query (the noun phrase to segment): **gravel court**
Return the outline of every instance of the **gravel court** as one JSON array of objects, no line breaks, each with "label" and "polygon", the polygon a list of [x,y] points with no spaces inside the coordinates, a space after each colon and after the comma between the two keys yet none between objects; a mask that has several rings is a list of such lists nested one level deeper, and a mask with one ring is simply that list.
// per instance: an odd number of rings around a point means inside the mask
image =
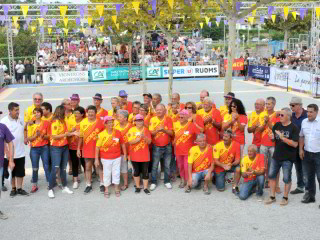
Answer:
[{"label": "gravel court", "polygon": [[[317,228],[320,212],[318,208],[319,203],[306,205],[300,203],[302,196],[289,196],[289,205],[285,207],[278,206],[282,196],[277,194],[277,202],[270,206],[265,206],[253,196],[246,201],[239,200],[232,194],[230,184],[224,193],[217,192],[215,186],[211,186],[211,195],[205,196],[201,190],[193,190],[188,194],[178,188],[178,182],[174,183],[172,191],[164,188],[163,181],[159,181],[156,189],[149,197],[142,192],[138,195],[134,193],[132,181],[128,190],[122,193],[121,198],[116,198],[113,189],[110,199],[106,199],[98,192],[99,182],[94,182],[94,191],[88,195],[83,195],[84,185],[82,174],[80,186],[73,195],[62,194],[60,190],[55,189],[56,198],[52,200],[48,199],[42,170],[39,177],[39,191],[28,197],[21,197],[9,198],[9,192],[2,193],[0,209],[8,215],[9,219],[0,223],[2,235],[6,239],[94,239],[128,239],[137,237],[141,239],[146,239],[151,237],[155,239],[201,239],[205,238],[214,239],[222,238],[227,239],[243,239],[248,237],[258,239],[301,239],[303,234],[303,238],[318,239],[317,231],[311,231]],[[23,110],[31,104],[32,94],[36,92],[42,92],[45,98],[55,106],[59,105],[63,97],[69,97],[73,93],[78,93],[82,99],[80,105],[86,106],[92,103],[91,97],[98,91],[104,96],[104,107],[110,109],[110,97],[117,95],[119,90],[124,89],[128,92],[130,101],[141,100],[142,84],[129,85],[121,83],[118,84],[94,84],[86,86],[50,87],[18,88],[0,101],[0,108],[6,114],[9,101],[17,101]],[[248,112],[254,110],[254,102],[256,98],[274,96],[277,100],[277,109],[287,106],[293,94],[277,88],[265,87],[259,84],[235,80],[233,84],[233,91],[244,103]],[[174,81],[173,92],[181,92],[181,101],[199,101],[199,92],[203,89],[208,89],[212,98],[219,107],[223,102],[223,81],[194,80],[196,81]],[[157,82],[148,82],[148,92],[154,93],[158,92],[162,94],[164,104],[168,103],[167,88],[167,81]],[[31,191],[31,163],[28,154],[30,150],[26,147],[27,156],[26,161],[27,175],[25,179],[25,187],[26,191]],[[310,103],[319,103],[319,101],[303,95],[304,107]],[[292,188],[296,187],[295,171],[293,168],[293,181]],[[246,134],[247,143],[251,142],[252,137]],[[68,184],[71,188],[71,176],[68,176]],[[268,195],[266,190],[264,196]]]}]

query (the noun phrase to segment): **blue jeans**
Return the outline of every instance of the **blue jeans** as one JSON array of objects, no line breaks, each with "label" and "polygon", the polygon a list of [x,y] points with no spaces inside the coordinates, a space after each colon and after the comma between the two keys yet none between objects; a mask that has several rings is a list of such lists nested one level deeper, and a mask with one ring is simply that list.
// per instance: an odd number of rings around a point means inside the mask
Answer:
[{"label": "blue jeans", "polygon": [[277,175],[279,172],[281,167],[282,167],[283,175],[283,181],[286,185],[287,184],[291,183],[292,169],[293,163],[290,161],[278,161],[272,158],[271,161],[271,165],[269,171],[269,179],[276,179]]},{"label": "blue jeans", "polygon": [[306,182],[306,189],[308,189],[309,195],[311,197],[315,197],[316,193],[316,189],[315,176],[317,176],[318,182],[320,185],[320,153],[313,153],[305,151],[305,154],[303,162],[305,169],[305,174],[307,179]]},{"label": "blue jeans", "polygon": [[208,169],[200,172],[194,173],[192,173],[192,186],[193,188],[198,187],[201,183],[201,182],[205,177],[208,173]]},{"label": "blue jeans", "polygon": [[67,186],[67,180],[66,169],[68,161],[69,156],[69,152],[67,144],[66,146],[61,147],[51,146],[50,148],[52,164],[52,168],[49,181],[49,190],[53,189],[56,183],[56,175],[59,170],[60,170],[60,175],[63,187]]},{"label": "blue jeans", "polygon": [[152,182],[153,184],[157,184],[157,178],[158,166],[161,158],[162,159],[164,160],[164,182],[165,184],[170,182],[169,178],[170,170],[170,165],[172,154],[172,146],[170,142],[167,146],[160,147],[153,145],[152,146],[152,161],[153,159],[152,166]]},{"label": "blue jeans", "polygon": [[175,174],[177,170],[177,164],[175,155],[173,151],[173,150],[172,148],[172,153],[170,165],[170,174],[171,176],[175,175]]},{"label": "blue jeans", "polygon": [[30,160],[31,158],[33,172],[32,173],[32,183],[37,183],[38,181],[38,174],[40,157],[41,157],[45,174],[46,180],[48,183],[49,181],[49,146],[47,145],[39,147],[32,147],[30,151]]},{"label": "blue jeans", "polygon": [[159,41],[152,41],[152,46],[153,48],[157,48],[158,42]]},{"label": "blue jeans", "polygon": [[264,174],[258,176],[256,176],[256,179],[248,181],[249,182],[244,182],[241,186],[240,190],[239,197],[241,200],[246,200],[252,193],[253,188],[257,186],[258,184],[258,188],[256,194],[257,196],[261,196],[263,195],[264,181]]},{"label": "blue jeans", "polygon": [[217,173],[215,174],[216,178],[216,187],[218,190],[223,191],[225,188],[225,176],[227,172],[235,172],[238,167],[240,170],[240,165],[235,165],[237,166],[232,166],[232,168],[228,171],[224,171],[220,173]]}]

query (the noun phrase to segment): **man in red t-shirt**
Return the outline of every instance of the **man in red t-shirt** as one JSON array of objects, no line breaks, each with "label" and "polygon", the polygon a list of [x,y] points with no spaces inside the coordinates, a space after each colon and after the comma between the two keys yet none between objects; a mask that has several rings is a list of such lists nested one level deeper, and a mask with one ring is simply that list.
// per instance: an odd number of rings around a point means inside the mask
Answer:
[{"label": "man in red t-shirt", "polygon": [[132,102],[131,102],[127,100],[128,96],[128,95],[125,90],[120,90],[119,93],[120,103],[120,107],[122,110],[126,110],[130,113],[128,114],[132,113]]}]

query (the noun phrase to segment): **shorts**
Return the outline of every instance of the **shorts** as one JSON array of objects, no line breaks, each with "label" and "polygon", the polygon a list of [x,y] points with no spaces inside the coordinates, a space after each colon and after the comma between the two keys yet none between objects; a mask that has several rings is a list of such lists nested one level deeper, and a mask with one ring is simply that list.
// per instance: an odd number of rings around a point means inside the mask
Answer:
[{"label": "shorts", "polygon": [[221,172],[219,173],[215,173],[216,179],[216,187],[219,191],[223,191],[225,188],[225,177],[226,173],[231,172],[235,172],[238,168],[240,171],[240,165],[235,165],[237,166],[232,166],[232,168],[230,170]]},{"label": "shorts", "polygon": [[22,158],[15,158],[14,160],[15,166],[12,172],[12,178],[16,177],[20,177],[21,178],[25,176],[25,157],[20,157]]},{"label": "shorts", "polygon": [[142,179],[147,180],[149,179],[148,172],[148,170],[149,162],[137,162],[131,161],[132,167],[133,165],[134,173],[134,177],[140,177],[140,174],[142,174]]},{"label": "shorts", "polygon": [[198,187],[201,183],[202,179],[203,181],[205,177],[208,173],[208,169],[198,172],[194,173],[192,173],[192,186],[193,188]]},{"label": "shorts", "polygon": [[283,175],[283,181],[286,185],[287,184],[291,183],[291,179],[292,173],[293,162],[289,161],[278,161],[272,158],[271,159],[271,165],[269,171],[269,179],[276,179],[277,175],[279,172],[281,167],[282,167]]},{"label": "shorts", "polygon": [[121,155],[121,163],[120,172],[123,173],[128,173],[128,161],[126,160],[124,160],[124,155]]}]

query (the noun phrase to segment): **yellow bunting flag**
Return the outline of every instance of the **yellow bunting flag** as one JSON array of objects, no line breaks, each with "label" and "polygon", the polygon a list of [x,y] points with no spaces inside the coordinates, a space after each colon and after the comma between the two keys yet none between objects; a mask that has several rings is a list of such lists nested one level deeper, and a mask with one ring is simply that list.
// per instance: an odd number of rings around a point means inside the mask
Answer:
[{"label": "yellow bunting flag", "polygon": [[36,31],[36,27],[35,26],[31,26],[32,33]]},{"label": "yellow bunting flag", "polygon": [[296,18],[297,12],[292,12],[292,15],[295,20],[296,20]]},{"label": "yellow bunting flag", "polygon": [[99,28],[102,33],[104,29],[104,26],[100,26]]},{"label": "yellow bunting flag", "polygon": [[219,22],[217,20],[216,23],[217,27],[219,27]]},{"label": "yellow bunting flag", "polygon": [[289,8],[290,7],[284,7],[283,11],[284,9],[284,18],[287,19],[288,18]]},{"label": "yellow bunting flag", "polygon": [[182,16],[183,21],[185,21],[185,16]]},{"label": "yellow bunting flag", "polygon": [[155,30],[157,25],[154,25],[153,28],[153,30]]},{"label": "yellow bunting flag", "polygon": [[272,22],[275,23],[276,17],[276,15],[272,15],[271,18],[272,18]]},{"label": "yellow bunting flag", "polygon": [[17,22],[15,25],[14,23],[14,27],[17,29],[21,28],[20,27],[20,26]]},{"label": "yellow bunting flag", "polygon": [[115,24],[118,30],[119,30],[119,23],[117,23]]},{"label": "yellow bunting flag", "polygon": [[20,7],[22,11],[24,17],[26,17],[28,12],[29,6],[27,5],[21,5]]},{"label": "yellow bunting flag", "polygon": [[115,25],[117,22],[117,16],[115,14],[113,17],[112,15],[112,20],[114,23]]},{"label": "yellow bunting flag", "polygon": [[256,15],[256,10],[253,10],[252,12],[252,16],[255,17]]},{"label": "yellow bunting flag", "polygon": [[91,26],[92,22],[93,18],[92,20],[92,17],[88,17],[88,25]]},{"label": "yellow bunting flag", "polygon": [[68,30],[69,29],[65,28],[63,29],[65,34],[68,35]]},{"label": "yellow bunting flag", "polygon": [[168,3],[171,9],[173,9],[174,0],[168,0]]},{"label": "yellow bunting flag", "polygon": [[210,18],[209,17],[205,17],[206,24],[208,25]]},{"label": "yellow bunting flag", "polygon": [[64,25],[66,28],[68,25],[68,17],[66,17],[63,19]]},{"label": "yellow bunting flag", "polygon": [[316,16],[318,20],[320,16],[320,8],[318,6],[316,9]]},{"label": "yellow bunting flag", "polygon": [[254,17],[249,17],[248,20],[251,25],[252,25],[254,21]]},{"label": "yellow bunting flag", "polygon": [[132,2],[132,5],[137,15],[138,15],[139,11],[140,2]]},{"label": "yellow bunting flag", "polygon": [[52,32],[52,28],[48,28],[48,34],[50,35]]},{"label": "yellow bunting flag", "polygon": [[104,5],[96,5],[96,9],[98,12],[100,16],[101,17],[102,17],[104,10]]},{"label": "yellow bunting flag", "polygon": [[172,24],[168,24],[168,31],[170,29],[171,25]]},{"label": "yellow bunting flag", "polygon": [[16,25],[19,18],[19,16],[12,16],[12,19],[14,23],[14,25]]},{"label": "yellow bunting flag", "polygon": [[203,26],[203,22],[200,22],[199,24],[202,30]]},{"label": "yellow bunting flag", "polygon": [[61,16],[65,17],[63,16],[65,16],[68,9],[68,6],[60,6],[60,12]]},{"label": "yellow bunting flag", "polygon": [[80,32],[81,31],[83,34],[84,32],[84,28],[81,28]]},{"label": "yellow bunting flag", "polygon": [[43,25],[44,19],[45,18],[38,18],[39,24],[41,27]]}]

